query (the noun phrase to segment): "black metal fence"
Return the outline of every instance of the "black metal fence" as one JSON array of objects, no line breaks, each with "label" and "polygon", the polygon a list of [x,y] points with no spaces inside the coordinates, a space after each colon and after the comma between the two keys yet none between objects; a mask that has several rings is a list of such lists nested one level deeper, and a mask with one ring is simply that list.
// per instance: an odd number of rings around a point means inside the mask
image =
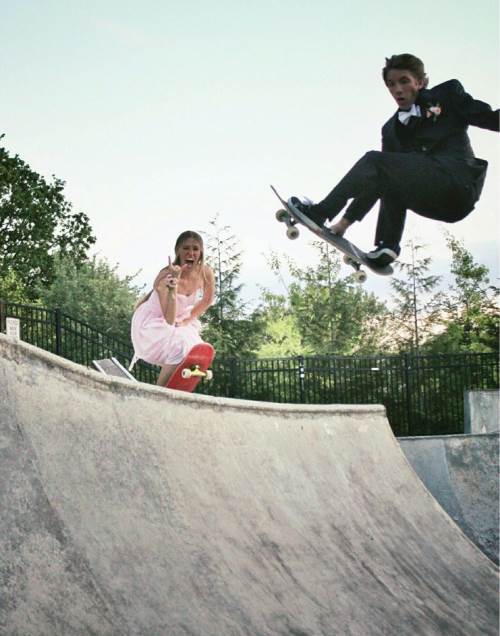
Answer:
[{"label": "black metal fence", "polygon": [[[464,415],[463,395],[465,391],[499,388],[499,363],[497,354],[456,354],[424,356],[403,355],[385,356],[302,356],[278,359],[248,359],[216,357],[213,364],[214,378],[210,383],[201,383],[197,392],[220,396],[287,403],[332,404],[382,404],[386,407],[389,420],[396,436],[463,433]],[[5,317],[10,316],[19,318],[21,323],[21,336],[23,340],[86,366],[91,366],[92,360],[114,356],[126,367],[134,355],[131,345],[109,337],[94,328],[59,311],[4,302],[0,301],[0,329],[5,331]],[[158,369],[140,361],[134,369],[134,376],[141,381],[155,383]]]},{"label": "black metal fence", "polygon": [[[90,325],[65,314],[59,309],[52,310],[41,307],[7,302],[0,300],[0,331],[5,332],[5,320],[8,316],[20,319],[21,336],[22,340],[48,351],[93,369],[92,360],[116,357],[123,365],[128,367],[133,358],[133,349],[130,343],[126,343],[101,332]],[[144,382],[155,383],[159,370],[152,366],[139,361],[134,370],[134,374],[137,379]]]},{"label": "black metal fence", "polygon": [[214,378],[210,384],[201,385],[200,392],[233,397],[278,402],[320,404],[383,404],[386,408],[389,421],[395,434],[401,436],[464,433],[464,391],[498,388],[499,378],[499,362],[496,354],[455,354],[424,356],[403,355],[383,356],[313,356],[277,359],[215,359]]}]

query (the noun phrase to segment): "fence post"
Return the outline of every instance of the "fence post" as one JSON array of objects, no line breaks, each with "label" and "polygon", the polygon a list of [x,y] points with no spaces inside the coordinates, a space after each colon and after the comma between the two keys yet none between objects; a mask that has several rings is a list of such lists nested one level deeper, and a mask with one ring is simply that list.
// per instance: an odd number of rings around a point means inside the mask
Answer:
[{"label": "fence post", "polygon": [[229,380],[226,391],[227,391],[227,397],[233,398],[237,395],[236,388],[236,383],[240,381],[240,379],[238,376],[237,362],[235,357],[231,356],[228,360],[229,372]]},{"label": "fence post", "polygon": [[6,301],[2,298],[0,298],[0,332],[5,332],[6,326]]},{"label": "fence post", "polygon": [[55,353],[60,356],[62,349],[62,340],[61,317],[61,312],[60,308],[55,308],[54,313],[55,320],[56,340],[56,349]]},{"label": "fence post", "polygon": [[411,436],[412,432],[412,413],[411,384],[410,372],[411,368],[410,363],[410,354],[406,353],[403,356],[404,363],[405,383],[405,397],[406,401],[407,423],[407,429],[406,434]]},{"label": "fence post", "polygon": [[305,377],[304,356],[298,356],[298,361],[299,383],[299,395],[300,403],[303,404],[305,397]]}]

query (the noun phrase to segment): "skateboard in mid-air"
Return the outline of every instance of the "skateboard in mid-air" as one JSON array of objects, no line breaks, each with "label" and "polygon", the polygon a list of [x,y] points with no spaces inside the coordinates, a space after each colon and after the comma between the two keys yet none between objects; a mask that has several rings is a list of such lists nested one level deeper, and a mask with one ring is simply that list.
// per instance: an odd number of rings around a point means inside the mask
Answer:
[{"label": "skateboard in mid-air", "polygon": [[272,184],[270,187],[282,204],[283,208],[276,212],[276,216],[277,220],[286,224],[287,228],[286,234],[289,239],[297,239],[300,233],[297,224],[305,226],[310,231],[323,240],[327,242],[336,249],[343,253],[343,259],[346,264],[354,268],[355,272],[354,274],[355,280],[361,283],[365,281],[367,277],[366,272],[361,268],[364,266],[379,275],[387,276],[393,274],[393,268],[389,265],[382,267],[376,267],[367,256],[365,252],[341,236],[334,234],[325,227],[320,228],[314,224],[302,213],[294,207],[290,206],[279,194]]},{"label": "skateboard in mid-air", "polygon": [[215,356],[215,349],[208,343],[198,343],[192,348],[182,362],[177,367],[166,384],[166,388],[189,392],[193,392],[196,387],[202,378],[211,380],[213,376],[212,372],[209,368]]}]

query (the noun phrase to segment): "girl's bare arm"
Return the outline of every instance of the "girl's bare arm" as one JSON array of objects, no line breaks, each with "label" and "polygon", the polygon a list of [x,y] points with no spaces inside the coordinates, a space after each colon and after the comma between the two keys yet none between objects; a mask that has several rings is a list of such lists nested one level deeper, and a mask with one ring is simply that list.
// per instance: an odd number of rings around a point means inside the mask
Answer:
[{"label": "girl's bare arm", "polygon": [[176,306],[177,286],[181,268],[177,266],[172,265],[170,257],[168,266],[162,269],[157,276],[154,283],[154,288],[158,294],[162,312],[166,322],[173,326],[175,322]]}]

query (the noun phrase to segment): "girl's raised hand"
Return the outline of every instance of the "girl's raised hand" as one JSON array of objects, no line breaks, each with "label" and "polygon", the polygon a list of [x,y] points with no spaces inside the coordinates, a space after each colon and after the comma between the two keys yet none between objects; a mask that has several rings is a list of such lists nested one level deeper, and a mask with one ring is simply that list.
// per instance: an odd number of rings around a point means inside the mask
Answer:
[{"label": "girl's raised hand", "polygon": [[166,267],[162,268],[156,277],[153,286],[156,291],[160,291],[159,290],[163,285],[164,287],[165,280],[168,273]]},{"label": "girl's raised hand", "polygon": [[178,265],[172,264],[170,256],[168,258],[168,264],[166,269],[167,271],[167,275],[172,283],[168,286],[173,286],[177,285],[179,279],[182,272],[183,268]]},{"label": "girl's raised hand", "polygon": [[185,266],[181,267],[172,263],[170,256],[168,258],[168,263],[166,267],[162,268],[158,274],[155,280],[154,285],[154,289],[158,291],[165,287],[174,288],[176,287],[179,281],[180,276],[182,272],[185,268]]}]

